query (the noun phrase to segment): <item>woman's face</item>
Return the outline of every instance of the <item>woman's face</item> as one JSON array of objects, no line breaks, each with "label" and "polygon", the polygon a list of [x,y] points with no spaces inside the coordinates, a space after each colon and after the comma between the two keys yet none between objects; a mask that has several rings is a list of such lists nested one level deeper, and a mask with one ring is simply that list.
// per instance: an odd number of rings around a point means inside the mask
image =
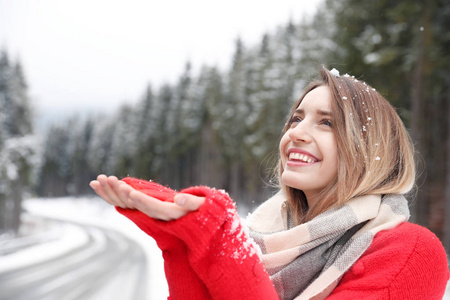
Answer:
[{"label": "woman's face", "polygon": [[303,99],[290,121],[290,127],[283,136],[280,142],[280,153],[283,170],[281,179],[284,184],[292,188],[302,190],[305,194],[309,203],[320,192],[337,176],[337,146],[335,137],[332,129],[333,123],[331,112],[331,94],[329,88],[325,86],[320,86],[309,92]]}]

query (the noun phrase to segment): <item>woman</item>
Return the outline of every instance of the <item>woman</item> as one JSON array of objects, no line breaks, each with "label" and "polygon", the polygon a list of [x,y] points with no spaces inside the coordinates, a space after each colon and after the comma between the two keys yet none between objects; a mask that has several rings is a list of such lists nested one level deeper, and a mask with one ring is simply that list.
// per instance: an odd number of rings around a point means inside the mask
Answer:
[{"label": "woman", "polygon": [[412,144],[400,119],[393,108],[376,90],[353,77],[322,69],[320,80],[311,83],[291,111],[280,142],[279,176],[280,192],[264,203],[248,218],[249,234],[244,231],[232,202],[226,193],[205,187],[189,188],[178,193],[155,183],[129,178],[119,181],[116,177],[101,175],[90,184],[98,194],[155,239],[163,252],[170,295],[174,299],[424,299],[442,299],[449,276],[445,251],[436,236],[424,228],[407,222],[409,215],[407,200],[402,196],[414,187],[415,173]]}]

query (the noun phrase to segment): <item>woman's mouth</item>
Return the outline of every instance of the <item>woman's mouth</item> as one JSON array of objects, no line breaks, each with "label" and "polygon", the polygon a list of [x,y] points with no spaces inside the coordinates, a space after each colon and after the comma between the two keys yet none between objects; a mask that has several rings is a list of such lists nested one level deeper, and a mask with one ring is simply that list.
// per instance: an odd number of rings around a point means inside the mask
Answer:
[{"label": "woman's mouth", "polygon": [[293,152],[289,154],[289,160],[294,161],[298,161],[302,162],[311,163],[317,162],[317,160],[312,157],[309,156],[305,154],[294,152]]}]

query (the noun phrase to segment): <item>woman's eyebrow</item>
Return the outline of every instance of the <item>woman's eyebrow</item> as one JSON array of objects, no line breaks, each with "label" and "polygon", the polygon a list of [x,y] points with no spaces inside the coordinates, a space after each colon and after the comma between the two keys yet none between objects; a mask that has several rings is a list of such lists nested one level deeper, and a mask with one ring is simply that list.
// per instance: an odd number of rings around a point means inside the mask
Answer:
[{"label": "woman's eyebrow", "polygon": [[319,115],[326,116],[330,116],[332,115],[330,111],[328,111],[319,109],[315,111],[317,112],[316,113]]},{"label": "woman's eyebrow", "polygon": [[[316,114],[323,116],[332,116],[332,113],[330,111],[319,109],[317,109],[316,112]],[[299,109],[295,110],[295,113],[298,114],[305,114],[304,109]]]}]

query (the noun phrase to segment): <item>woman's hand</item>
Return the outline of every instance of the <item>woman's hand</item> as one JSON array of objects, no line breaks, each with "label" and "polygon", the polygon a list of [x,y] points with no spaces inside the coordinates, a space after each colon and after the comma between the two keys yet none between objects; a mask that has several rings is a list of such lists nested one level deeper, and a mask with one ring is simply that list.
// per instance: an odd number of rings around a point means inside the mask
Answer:
[{"label": "woman's hand", "polygon": [[190,212],[198,210],[205,200],[205,197],[198,197],[193,195],[180,193],[175,195],[174,202],[166,202],[156,198],[147,195],[134,189],[126,183],[113,176],[107,176],[102,174],[97,177],[97,180],[90,181],[90,185],[99,196],[112,205],[128,209],[135,209],[139,210],[152,218],[166,221],[175,220],[189,213]]}]

